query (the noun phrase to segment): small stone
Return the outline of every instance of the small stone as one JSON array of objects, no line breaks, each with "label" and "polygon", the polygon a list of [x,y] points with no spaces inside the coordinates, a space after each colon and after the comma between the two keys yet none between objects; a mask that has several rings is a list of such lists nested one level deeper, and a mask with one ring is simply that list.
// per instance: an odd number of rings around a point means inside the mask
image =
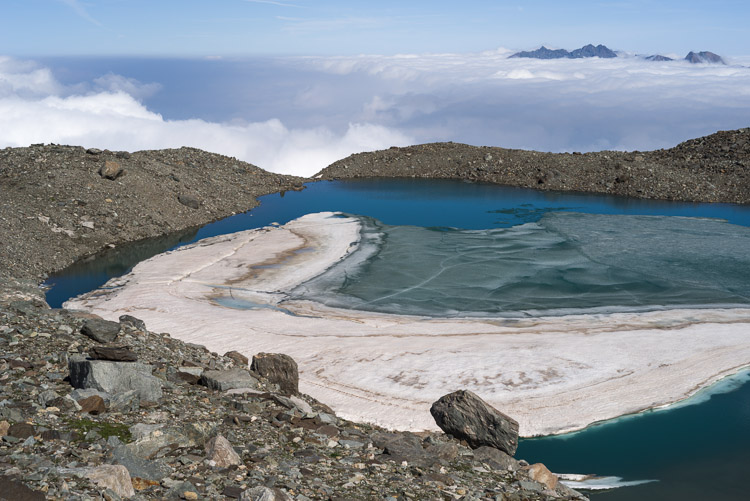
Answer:
[{"label": "small stone", "polygon": [[239,456],[233,449],[231,444],[227,439],[220,435],[218,435],[210,439],[206,444],[206,453],[207,459],[214,461],[217,467],[225,467],[242,464],[241,458]]},{"label": "small stone", "polygon": [[98,155],[102,153],[102,150],[101,150],[97,148],[90,148],[86,150],[86,153],[92,155]]},{"label": "small stone", "polygon": [[10,425],[7,421],[3,420],[4,421],[0,421],[0,437],[7,435],[10,427]]},{"label": "small stone", "polygon": [[124,172],[123,167],[117,162],[110,160],[106,160],[104,165],[100,167],[99,172],[100,176],[106,179],[114,180],[121,176]]},{"label": "small stone", "polygon": [[178,196],[178,200],[181,204],[193,209],[197,209],[201,206],[201,201],[196,197],[192,195],[188,194],[181,194]]},{"label": "small stone", "polygon": [[236,351],[228,351],[224,356],[229,358],[233,360],[236,364],[242,367],[246,367],[250,361],[247,357]]},{"label": "small stone", "polygon": [[281,490],[276,488],[271,488],[263,486],[257,486],[243,491],[239,498],[240,501],[292,501],[292,498],[288,494]]},{"label": "small stone", "polygon": [[81,413],[87,413],[93,415],[98,415],[106,412],[107,409],[104,400],[99,395],[95,395],[78,401],[78,402],[81,407]]}]

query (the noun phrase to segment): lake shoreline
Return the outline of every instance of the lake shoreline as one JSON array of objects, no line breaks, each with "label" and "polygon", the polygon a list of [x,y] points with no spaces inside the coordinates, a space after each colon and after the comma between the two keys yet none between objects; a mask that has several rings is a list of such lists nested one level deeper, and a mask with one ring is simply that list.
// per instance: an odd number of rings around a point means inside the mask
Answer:
[{"label": "lake shoreline", "polygon": [[[129,274],[111,282],[106,290],[98,290],[67,302],[64,307],[90,312],[111,319],[130,313],[186,342],[201,343],[218,352],[236,350],[246,355],[279,347],[298,361],[303,391],[332,406],[343,417],[393,429],[413,431],[438,430],[428,412],[431,403],[459,383],[520,422],[520,436],[541,436],[583,429],[594,423],[682,401],[706,386],[745,367],[750,356],[750,343],[744,338],[750,323],[749,308],[715,309],[673,309],[635,313],[581,314],[527,319],[422,317],[337,308],[304,299],[288,299],[291,291],[354,252],[360,226],[357,219],[329,213],[307,215],[279,227],[269,227],[203,240],[142,262]],[[233,307],[220,299],[232,297]],[[212,329],[220,321],[221,333]]]}]

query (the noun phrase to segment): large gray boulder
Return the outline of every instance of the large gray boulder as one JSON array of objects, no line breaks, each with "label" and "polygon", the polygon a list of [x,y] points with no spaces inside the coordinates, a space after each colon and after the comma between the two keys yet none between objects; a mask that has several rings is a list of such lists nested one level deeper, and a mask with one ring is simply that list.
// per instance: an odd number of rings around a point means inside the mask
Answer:
[{"label": "large gray boulder", "polygon": [[259,353],[253,357],[251,370],[265,378],[270,382],[278,385],[281,391],[286,394],[293,395],[299,393],[299,376],[297,363],[289,356],[284,354],[264,353]]},{"label": "large gray boulder", "polygon": [[80,356],[70,357],[69,368],[71,385],[75,388],[93,388],[113,395],[134,390],[141,401],[158,401],[162,394],[162,385],[160,380],[152,375],[152,367],[146,364],[131,362],[119,362],[100,360],[89,360]]},{"label": "large gray boulder", "polygon": [[512,456],[516,451],[518,443],[518,424],[515,420],[492,407],[475,394],[467,390],[460,390],[442,397],[432,405],[430,411],[438,426],[446,433],[465,441],[473,448],[484,446],[494,447]]}]

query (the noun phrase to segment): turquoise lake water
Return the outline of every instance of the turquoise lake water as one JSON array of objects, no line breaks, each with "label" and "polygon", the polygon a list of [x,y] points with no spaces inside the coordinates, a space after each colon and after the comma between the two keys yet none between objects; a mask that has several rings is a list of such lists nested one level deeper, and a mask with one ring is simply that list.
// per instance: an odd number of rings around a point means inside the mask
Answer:
[{"label": "turquoise lake water", "polygon": [[[288,221],[310,212],[337,211],[365,217],[372,246],[356,269],[332,272],[298,293],[340,306],[447,316],[458,314],[529,315],[578,311],[638,311],[674,306],[722,306],[750,304],[750,207],[722,204],[698,204],[640,200],[585,194],[544,192],[454,181],[396,180],[364,180],[311,183],[304,191],[264,196],[260,207],[192,231],[118,248],[67,269],[49,280],[48,301],[54,308],[72,296],[97,288],[110,278],[124,273],[137,262],[175,246],[211,236]],[[731,392],[714,395],[702,403],[673,410],[653,412],[591,428],[568,437],[522,440],[517,457],[543,462],[555,472],[618,476],[626,480],[658,480],[652,483],[594,494],[595,499],[742,499],[743,477],[750,468],[750,386],[741,377]]]}]

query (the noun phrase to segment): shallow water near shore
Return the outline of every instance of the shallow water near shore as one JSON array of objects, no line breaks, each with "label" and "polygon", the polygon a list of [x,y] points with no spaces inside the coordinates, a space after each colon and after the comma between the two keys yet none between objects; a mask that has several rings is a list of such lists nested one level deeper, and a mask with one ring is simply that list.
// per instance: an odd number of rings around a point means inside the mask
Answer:
[{"label": "shallow water near shore", "polygon": [[[276,222],[283,223],[307,213],[328,210],[368,216],[393,227],[413,226],[407,231],[406,240],[413,238],[412,231],[448,234],[469,230],[480,230],[485,237],[540,223],[546,218],[572,218],[594,214],[641,216],[674,216],[724,219],[730,224],[714,221],[708,222],[720,228],[733,225],[750,227],[750,209],[738,206],[676,203],[625,199],[603,196],[545,192],[447,181],[376,180],[311,184],[305,191],[263,197],[261,206],[248,213],[232,217],[167,241],[131,246],[79,265],[75,274],[55,277],[52,281],[57,284],[47,297],[53,306],[76,294],[89,290],[122,273],[138,261],[181,243]],[[734,464],[746,470],[748,465],[744,452],[750,444],[750,433],[741,426],[749,421],[746,405],[750,385],[746,384],[732,393],[715,396],[703,404],[671,411],[664,411],[589,429],[566,439],[547,439],[524,441],[518,457],[545,462],[553,471],[621,476],[626,480],[654,479],[658,482],[601,494],[602,498],[623,499],[700,499],[716,487],[718,471],[733,471]],[[739,474],[722,481],[728,499],[741,488]],[[708,413],[702,429],[691,428],[690,414],[697,409]],[[718,298],[717,303],[737,303],[747,292],[734,288],[734,299]],[[706,479],[702,487],[683,492],[679,486]],[[722,245],[736,233],[731,230],[711,240]],[[716,439],[714,427],[729,432],[729,439]],[[657,424],[639,424],[657,418],[667,422],[663,429]],[[726,407],[712,414],[710,410],[718,402],[729,402]],[[644,437],[644,442],[634,449],[633,433]],[[603,429],[624,430],[618,434],[601,435]],[[654,451],[675,451],[673,456],[658,456]],[[645,428],[633,430],[630,423],[637,423]],[[748,283],[737,276],[739,287]],[[670,228],[680,230],[679,225],[665,224]],[[705,432],[706,423],[711,423],[711,432]],[[707,436],[707,441],[698,440],[696,435]],[[675,456],[683,461],[677,469]],[[692,497],[693,490],[704,494]],[[692,297],[687,304],[697,301]]]}]

